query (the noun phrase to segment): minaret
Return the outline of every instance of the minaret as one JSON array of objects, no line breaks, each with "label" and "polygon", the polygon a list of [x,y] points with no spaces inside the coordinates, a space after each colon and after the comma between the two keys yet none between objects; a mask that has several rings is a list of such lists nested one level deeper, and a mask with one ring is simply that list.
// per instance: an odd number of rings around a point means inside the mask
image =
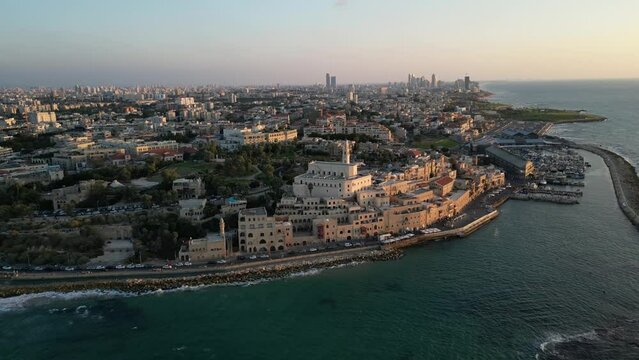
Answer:
[{"label": "minaret", "polygon": [[343,151],[343,155],[342,162],[348,164],[350,164],[350,149],[349,140],[345,140],[344,145]]},{"label": "minaret", "polygon": [[227,256],[229,255],[228,250],[229,247],[226,241],[225,232],[225,223],[223,218],[221,217],[220,216],[219,224],[219,228],[220,236],[222,239],[224,243],[225,252],[225,256]]}]

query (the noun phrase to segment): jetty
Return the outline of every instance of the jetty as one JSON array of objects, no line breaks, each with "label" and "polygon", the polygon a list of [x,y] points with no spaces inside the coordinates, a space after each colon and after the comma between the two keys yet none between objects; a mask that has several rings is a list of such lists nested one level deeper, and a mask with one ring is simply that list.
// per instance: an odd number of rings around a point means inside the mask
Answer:
[{"label": "jetty", "polygon": [[393,249],[395,250],[414,246],[432,241],[451,238],[461,238],[466,237],[473,233],[486,224],[496,218],[499,214],[499,210],[494,210],[464,226],[457,228],[431,233],[417,235],[403,240],[385,244],[381,247],[384,249]]},{"label": "jetty", "polygon": [[591,144],[579,144],[567,141],[565,142],[574,148],[591,152],[602,157],[610,172],[612,181],[619,205],[621,209],[634,226],[639,227],[639,179],[635,168],[621,156],[613,152]]},{"label": "jetty", "polygon": [[523,189],[516,192],[511,195],[511,199],[529,201],[527,200],[550,202],[560,204],[579,204],[579,198],[584,194],[580,191],[554,190],[550,189]]}]

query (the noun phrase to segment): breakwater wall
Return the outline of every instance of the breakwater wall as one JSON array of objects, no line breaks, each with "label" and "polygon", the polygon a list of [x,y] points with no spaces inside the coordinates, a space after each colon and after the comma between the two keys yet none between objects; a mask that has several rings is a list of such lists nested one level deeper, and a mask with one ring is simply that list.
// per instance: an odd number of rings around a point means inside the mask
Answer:
[{"label": "breakwater wall", "polygon": [[634,226],[639,227],[639,179],[635,168],[621,156],[613,152],[594,145],[569,143],[571,147],[584,150],[593,153],[602,157],[610,172],[614,189],[620,208]]},{"label": "breakwater wall", "polygon": [[494,210],[462,227],[451,229],[429,234],[420,234],[405,240],[394,242],[383,246],[384,249],[392,249],[396,250],[421,244],[426,242],[454,237],[460,238],[468,236],[497,217],[499,214],[499,210]]},{"label": "breakwater wall", "polygon": [[560,204],[578,204],[579,202],[576,196],[565,196],[553,194],[539,193],[516,193],[511,195],[511,199],[518,200],[529,201],[527,200],[535,201],[539,201],[550,202]]},{"label": "breakwater wall", "polygon": [[49,292],[65,292],[82,291],[98,289],[105,290],[113,290],[136,294],[141,294],[159,290],[168,290],[181,288],[207,285],[244,283],[267,279],[272,279],[285,277],[311,270],[338,266],[352,263],[363,262],[394,260],[401,257],[402,252],[394,249],[376,249],[354,254],[338,255],[310,260],[294,261],[272,265],[265,265],[260,267],[210,274],[203,274],[195,276],[179,276],[164,278],[99,279],[90,279],[82,281],[66,282],[55,282],[32,285],[20,284],[4,286],[0,288],[0,298],[9,297],[32,293]]}]

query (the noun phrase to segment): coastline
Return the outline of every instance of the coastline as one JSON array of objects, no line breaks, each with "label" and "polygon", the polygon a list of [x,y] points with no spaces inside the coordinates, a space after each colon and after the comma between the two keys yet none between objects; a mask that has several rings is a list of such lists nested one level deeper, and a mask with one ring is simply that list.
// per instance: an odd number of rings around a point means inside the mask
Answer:
[{"label": "coastline", "polygon": [[594,115],[592,116],[597,116],[596,118],[584,119],[564,120],[558,120],[556,121],[550,123],[554,125],[563,124],[584,123],[601,122],[606,121],[607,117],[602,116],[598,115]]},{"label": "coastline", "polygon": [[[419,235],[405,241],[379,246],[339,251],[332,254],[321,254],[309,255],[294,259],[277,259],[258,263],[246,264],[240,267],[222,269],[194,269],[188,272],[137,273],[128,278],[126,273],[113,274],[101,273],[68,276],[63,273],[56,276],[41,276],[35,273],[9,280],[14,283],[0,286],[0,298],[5,298],[29,294],[49,292],[67,293],[78,291],[100,290],[107,291],[118,291],[135,294],[141,294],[161,290],[170,290],[187,287],[214,285],[228,285],[246,283],[256,281],[283,278],[299,273],[357,263],[379,261],[398,260],[403,254],[401,249],[421,245],[428,242],[451,238],[463,238],[470,235],[499,216],[499,210],[494,210],[463,226],[443,231],[438,233]],[[495,204],[496,209],[508,200],[508,195]]]},{"label": "coastline", "polygon": [[227,285],[247,283],[255,281],[283,278],[308,271],[347,265],[354,263],[393,260],[398,259],[404,254],[400,251],[389,249],[362,249],[358,252],[345,254],[335,254],[329,257],[321,257],[315,260],[299,259],[283,263],[265,264],[240,270],[225,271],[195,275],[179,274],[159,274],[163,277],[96,279],[92,278],[55,281],[37,284],[25,284],[5,285],[0,288],[0,298],[6,298],[29,294],[49,292],[57,292],[66,293],[78,291],[99,290],[112,290],[141,295],[142,294],[160,290],[170,290],[189,287],[226,284]]},{"label": "coastline", "polygon": [[622,211],[634,226],[639,228],[639,177],[634,166],[621,156],[614,152],[595,145],[587,144],[579,144],[562,139],[566,145],[578,149],[590,152],[602,158],[609,170],[618,204]]},{"label": "coastline", "polygon": [[[109,274],[101,273],[74,275],[62,273],[51,276],[40,276],[36,274],[28,274],[0,283],[0,298],[52,291],[65,293],[77,291],[96,290],[113,290],[136,294],[143,294],[151,291],[176,289],[187,287],[227,284],[234,284],[288,277],[297,273],[363,262],[394,260],[401,258],[403,248],[421,245],[426,242],[449,238],[460,238],[468,236],[498,216],[499,212],[495,210],[462,227],[451,229],[438,234],[420,235],[405,241],[379,246],[303,256],[289,259],[276,259],[237,266],[219,268],[193,268],[189,270],[154,273],[150,271],[146,272]],[[639,227],[639,178],[634,167],[620,155],[592,144],[580,144],[558,137],[552,137],[567,146],[589,152],[601,157],[609,170],[618,204],[626,216],[634,226]],[[597,119],[554,122],[546,122],[544,133],[557,123],[591,122],[605,121],[605,116]],[[507,201],[507,197],[498,204],[495,208]],[[485,98],[494,95],[490,92]]]},{"label": "coastline", "polygon": [[[98,273],[80,277],[74,276],[68,277],[63,274],[58,278],[31,276],[11,279],[9,284],[0,285],[0,299],[28,294],[48,292],[59,292],[64,293],[93,290],[112,290],[135,294],[142,294],[154,291],[178,289],[185,287],[216,285],[228,285],[283,278],[299,273],[363,262],[398,260],[403,254],[401,249],[419,245],[432,241],[449,238],[464,238],[489,223],[500,214],[495,210],[462,227],[448,230],[439,233],[417,236],[404,242],[378,247],[363,248],[329,254],[319,254],[281,261],[270,261],[247,265],[239,268],[213,269],[196,269],[190,272],[171,272],[136,274],[129,278],[122,278],[127,274],[120,274],[116,277]],[[639,180],[634,167],[618,154],[594,145],[586,144],[579,144],[557,137],[566,146],[590,152],[601,157],[604,161],[610,173],[619,206],[634,226],[639,227]],[[507,197],[495,204],[495,209],[507,201]]]}]

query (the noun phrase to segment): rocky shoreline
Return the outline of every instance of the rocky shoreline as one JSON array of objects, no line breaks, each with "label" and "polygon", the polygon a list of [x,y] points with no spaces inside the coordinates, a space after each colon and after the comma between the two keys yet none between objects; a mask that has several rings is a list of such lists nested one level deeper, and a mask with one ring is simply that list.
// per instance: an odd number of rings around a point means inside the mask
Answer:
[{"label": "rocky shoreline", "polygon": [[613,152],[594,145],[586,144],[578,144],[570,142],[568,146],[590,152],[602,157],[610,172],[616,196],[621,209],[634,226],[639,227],[639,178],[633,165],[621,156]]},{"label": "rocky shoreline", "polygon": [[28,285],[24,284],[14,285],[8,285],[0,288],[0,298],[4,298],[28,294],[46,292],[67,292],[93,290],[97,289],[104,290],[113,290],[136,294],[141,294],[159,290],[168,290],[189,287],[222,284],[244,283],[261,280],[281,278],[316,269],[327,268],[361,262],[383,261],[399,259],[403,254],[400,250],[388,249],[378,249],[356,254],[339,255],[311,260],[299,260],[281,264],[265,265],[259,268],[253,268],[210,274],[156,278],[104,279],[90,279],[72,282],[47,283]]}]

